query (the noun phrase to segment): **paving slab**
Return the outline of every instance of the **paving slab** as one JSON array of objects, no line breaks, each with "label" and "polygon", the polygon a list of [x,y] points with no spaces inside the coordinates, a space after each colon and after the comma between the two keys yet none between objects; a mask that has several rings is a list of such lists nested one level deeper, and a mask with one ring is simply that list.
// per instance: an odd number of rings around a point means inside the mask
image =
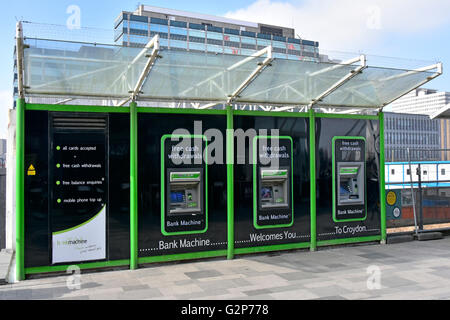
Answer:
[{"label": "paving slab", "polygon": [[[408,242],[385,245],[361,245],[354,247],[320,248],[318,252],[297,251],[282,253],[239,256],[234,260],[219,260],[215,259],[168,264],[148,265],[137,270],[106,271],[80,274],[79,288],[68,288],[68,275],[45,277],[0,286],[0,300],[46,300],[50,299],[113,300],[145,299],[168,300],[291,300],[313,299],[340,300],[348,299],[357,300],[368,299],[372,300],[435,299],[450,299],[450,237],[430,242]],[[378,286],[368,286],[374,282],[369,271],[374,268],[379,271]],[[0,267],[7,258],[0,255]]]}]

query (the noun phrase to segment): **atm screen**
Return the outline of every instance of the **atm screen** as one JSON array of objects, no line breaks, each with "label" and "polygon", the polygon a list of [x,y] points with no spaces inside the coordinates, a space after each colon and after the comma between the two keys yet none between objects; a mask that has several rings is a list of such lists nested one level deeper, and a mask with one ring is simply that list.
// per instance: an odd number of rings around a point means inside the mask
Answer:
[{"label": "atm screen", "polygon": [[184,193],[182,192],[171,192],[171,202],[174,203],[183,203],[184,201]]},{"label": "atm screen", "polygon": [[270,187],[265,187],[261,188],[261,198],[264,199],[271,199],[273,196],[272,188]]},{"label": "atm screen", "polygon": [[347,195],[352,193],[352,188],[350,184],[349,185],[349,180],[345,180],[347,181],[341,181],[340,184],[340,194],[343,195]]}]

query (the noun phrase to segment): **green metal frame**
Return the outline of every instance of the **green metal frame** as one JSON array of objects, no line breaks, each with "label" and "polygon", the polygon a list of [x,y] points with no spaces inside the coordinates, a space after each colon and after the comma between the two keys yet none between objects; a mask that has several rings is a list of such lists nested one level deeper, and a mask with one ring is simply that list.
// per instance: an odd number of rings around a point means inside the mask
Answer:
[{"label": "green metal frame", "polygon": [[311,235],[310,242],[310,251],[317,251],[317,221],[316,202],[317,198],[316,191],[316,143],[316,134],[315,113],[313,107],[309,111],[309,123],[310,157],[310,231]]},{"label": "green metal frame", "polygon": [[165,141],[170,138],[187,138],[202,139],[205,143],[205,154],[207,154],[208,146],[208,140],[206,136],[202,135],[176,135],[168,134],[161,137],[161,176],[160,178],[161,184],[160,194],[161,192],[161,233],[165,236],[185,235],[206,233],[208,229],[208,161],[207,157],[204,159],[206,164],[205,169],[204,194],[205,192],[205,216],[206,222],[204,230],[193,231],[171,232],[167,232],[165,229],[165,194],[166,196],[165,187],[165,178],[166,174],[165,169]]},{"label": "green metal frame", "polygon": [[126,259],[124,260],[117,260],[98,262],[83,263],[68,265],[47,266],[41,267],[31,267],[25,269],[26,274],[38,274],[58,272],[62,272],[66,271],[69,267],[73,266],[77,266],[81,270],[95,269],[100,268],[117,267],[130,266],[130,260]]},{"label": "green metal frame", "polygon": [[130,111],[130,269],[134,270],[138,268],[138,127],[138,122],[137,105],[134,101],[130,103],[129,113]]},{"label": "green metal frame", "polygon": [[[255,136],[253,140],[253,221],[255,229],[285,228],[293,226],[294,222],[294,207],[293,178],[293,139],[289,136]],[[265,226],[259,226],[257,222],[258,205],[257,201],[258,197],[257,170],[257,139],[273,139],[276,139],[283,140],[283,139],[291,141],[291,166],[290,170],[291,176],[290,182],[291,204],[291,222],[288,224],[273,225]]]},{"label": "green metal frame", "polygon": [[385,174],[385,146],[384,123],[384,116],[383,112],[379,112],[379,128],[380,150],[380,155],[379,166],[380,170],[379,174],[380,196],[380,204],[381,226],[381,242],[385,244],[387,239],[386,220],[386,203]]},{"label": "green metal frame", "polygon": [[16,159],[16,239],[16,277],[19,281],[25,279],[25,273],[24,260],[25,256],[24,252],[25,248],[25,207],[24,209],[25,201],[24,189],[25,175],[25,114],[26,104],[24,99],[18,99],[16,106]]},{"label": "green metal frame", "polygon": [[232,106],[227,106],[226,111],[227,120],[226,143],[226,156],[227,178],[227,243],[227,259],[231,261],[234,257],[235,246],[234,227],[234,110]]},{"label": "green metal frame", "polygon": [[[361,242],[386,241],[386,217],[384,167],[384,117],[381,111],[378,116],[366,115],[347,115],[316,113],[312,108],[307,113],[293,112],[275,112],[234,110],[230,105],[223,110],[175,109],[138,107],[136,103],[132,102],[129,107],[117,107],[39,104],[26,104],[24,99],[17,99],[16,132],[16,246],[16,276],[18,280],[24,280],[26,274],[36,274],[66,271],[69,265],[34,267],[24,268],[24,183],[25,169],[24,165],[25,151],[25,110],[71,112],[118,113],[130,113],[130,259],[76,264],[81,269],[92,269],[125,266],[135,269],[141,264],[225,256],[229,259],[233,259],[236,254],[248,254],[262,252],[309,248],[314,252],[320,246],[340,245]],[[210,251],[149,257],[138,257],[138,241],[137,180],[138,176],[137,167],[137,119],[139,113],[174,114],[192,114],[226,116],[227,126],[226,142],[227,160],[227,231],[228,243],[227,250]],[[295,117],[309,118],[310,157],[311,219],[311,237],[310,242],[243,248],[235,249],[234,236],[234,115],[239,116]],[[317,241],[316,216],[316,141],[315,118],[358,119],[379,121],[380,135],[380,200],[381,222],[381,236],[374,236]]]},{"label": "green metal frame", "polygon": [[[336,161],[335,146],[336,140],[344,139],[351,140],[360,140],[364,141],[364,145],[366,146],[366,139],[363,137],[357,137],[347,136],[349,137],[341,136],[335,136],[332,140],[332,188],[333,192],[332,201],[333,204],[332,209],[333,210],[332,215],[334,223],[348,222],[365,221],[367,218],[367,186],[365,180],[364,191],[364,195],[365,199],[364,200],[365,214],[364,218],[349,219],[345,219],[339,220],[336,216],[336,189],[337,185],[336,180]],[[366,162],[364,158],[364,171],[366,175]]]}]

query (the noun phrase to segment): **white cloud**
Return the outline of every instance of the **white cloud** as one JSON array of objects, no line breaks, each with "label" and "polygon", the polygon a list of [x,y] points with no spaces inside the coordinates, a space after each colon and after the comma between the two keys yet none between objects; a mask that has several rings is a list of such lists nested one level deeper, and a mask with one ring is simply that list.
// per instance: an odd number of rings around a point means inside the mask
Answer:
[{"label": "white cloud", "polygon": [[449,23],[450,1],[446,0],[362,0],[358,1],[352,0],[307,0],[294,2],[262,0],[258,0],[245,8],[226,13],[225,17],[295,28],[296,32],[303,38],[319,41],[321,47],[330,50],[344,50],[348,51],[369,50],[376,48],[378,42],[389,33],[412,35],[419,32],[429,32],[445,24]]},{"label": "white cloud", "polygon": [[0,139],[5,139],[7,136],[7,128],[9,119],[8,110],[8,109],[12,108],[13,104],[13,100],[12,91],[8,91],[4,90],[5,91],[0,91]]}]

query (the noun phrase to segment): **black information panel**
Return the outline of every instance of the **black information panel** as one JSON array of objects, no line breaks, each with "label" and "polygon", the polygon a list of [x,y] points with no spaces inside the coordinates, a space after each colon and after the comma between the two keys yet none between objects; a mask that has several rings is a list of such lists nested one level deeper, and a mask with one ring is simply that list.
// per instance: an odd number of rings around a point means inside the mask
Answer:
[{"label": "black information panel", "polygon": [[[317,203],[317,241],[323,241],[348,238],[355,239],[381,235],[380,223],[379,147],[379,124],[378,120],[350,119],[316,118],[316,143]],[[345,211],[346,215],[336,214],[337,206],[345,209],[345,201],[351,201],[350,211]],[[362,175],[363,183],[357,182]],[[359,208],[359,212],[353,211]]]},{"label": "black information panel", "polygon": [[207,223],[208,219],[207,188],[204,187],[207,183],[208,169],[203,158],[204,151],[207,145],[206,141],[201,137],[196,138],[188,136],[172,139],[175,136],[167,135],[162,138],[164,149],[162,152],[164,156],[163,170],[161,174],[164,179],[162,185],[163,202],[161,208],[161,219],[162,223],[161,230],[162,234],[166,236],[197,233],[202,233],[206,232],[208,227]]},{"label": "black information panel", "polygon": [[[239,250],[249,248],[291,244],[308,246],[310,239],[310,210],[309,133],[308,118],[302,117],[284,117],[235,115],[234,120],[235,135],[234,196],[234,220],[235,248]],[[276,167],[271,169],[267,162],[267,158],[280,161],[277,167],[276,161],[271,162]],[[262,154],[263,158],[256,159],[257,154]],[[286,189],[280,189],[284,184]],[[281,206],[276,207],[277,201]],[[263,174],[265,179],[260,179]],[[276,191],[279,196],[274,195]],[[285,199],[288,206],[284,203]]]},{"label": "black information panel", "polygon": [[333,138],[334,154],[333,168],[334,172],[333,182],[334,190],[334,214],[333,219],[337,222],[365,220],[367,214],[366,209],[366,200],[365,185],[366,181],[365,166],[365,139],[361,137],[337,137]]},{"label": "black information panel", "polygon": [[106,259],[106,228],[108,195],[107,190],[107,138],[106,134],[107,118],[79,117],[64,118],[56,116],[53,118],[51,151],[50,174],[51,194],[50,198],[52,243],[52,264],[100,260]]},{"label": "black information panel", "polygon": [[255,200],[254,207],[254,227],[257,229],[283,227],[290,227],[293,223],[292,192],[292,139],[289,137],[277,137],[255,137],[254,143],[256,156],[256,162],[254,165],[254,196]]}]

